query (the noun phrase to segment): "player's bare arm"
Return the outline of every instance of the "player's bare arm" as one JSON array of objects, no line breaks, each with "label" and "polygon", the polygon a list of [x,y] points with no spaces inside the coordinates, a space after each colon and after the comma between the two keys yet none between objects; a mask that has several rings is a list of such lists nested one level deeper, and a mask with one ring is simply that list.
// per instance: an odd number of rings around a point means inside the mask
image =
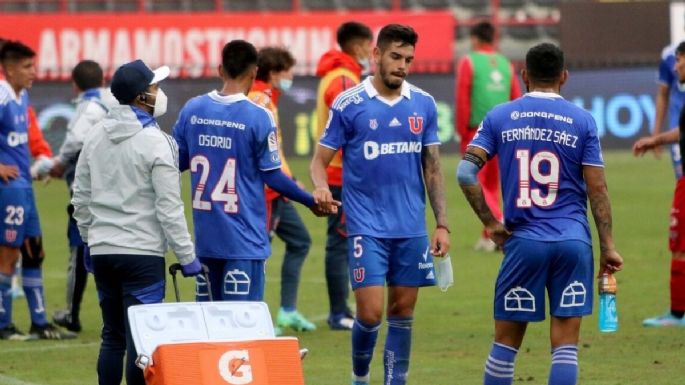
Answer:
[{"label": "player's bare arm", "polygon": [[[465,175],[469,167],[462,167],[461,164],[458,176],[460,186],[467,200],[475,213],[487,229],[491,238],[497,245],[502,246],[511,233],[505,228],[503,224],[496,219],[486,202],[480,184],[475,176],[487,161],[487,153],[479,147],[469,146],[463,160],[470,168],[477,167],[472,175]],[[469,162],[475,166],[468,165]]]},{"label": "player's bare arm", "polygon": [[[660,134],[662,130],[663,124],[663,120],[666,115],[667,109],[669,103],[670,97],[670,91],[669,87],[663,84],[659,84],[656,96],[656,112],[655,117],[654,126],[652,130],[652,136],[656,136]],[[661,150],[660,146],[656,146],[653,150],[656,158],[659,159]]]},{"label": "player's bare arm", "polygon": [[656,95],[655,109],[656,109],[654,124],[652,132],[654,134],[651,136],[656,136],[660,134],[663,126],[663,120],[666,115],[670,98],[670,89],[668,85],[663,84],[659,84]]},{"label": "player's bare arm", "polygon": [[340,202],[334,200],[330,191],[327,178],[326,168],[334,157],[336,150],[320,145],[316,149],[310,167],[310,175],[314,188],[313,194],[316,204],[322,206],[329,206],[331,205],[340,206]]},{"label": "player's bare arm", "polygon": [[677,130],[672,130],[652,136],[647,137],[643,137],[636,141],[633,146],[633,152],[635,156],[641,156],[645,154],[648,150],[654,150],[661,145],[674,143],[678,141],[680,137],[679,130],[675,129]]},{"label": "player's bare arm", "polygon": [[605,272],[613,273],[621,270],[623,264],[623,260],[620,254],[616,251],[613,239],[612,230],[612,220],[611,207],[603,167],[585,166],[583,168],[584,179],[587,185],[588,196],[599,237],[600,249],[600,267],[598,276],[600,276]]},{"label": "player's bare arm", "polygon": [[443,256],[448,252],[450,246],[445,194],[444,187],[444,179],[441,170],[439,159],[439,147],[435,145],[423,147],[422,154],[422,161],[425,183],[431,206],[433,210],[437,226],[431,244],[431,251],[434,255]]}]

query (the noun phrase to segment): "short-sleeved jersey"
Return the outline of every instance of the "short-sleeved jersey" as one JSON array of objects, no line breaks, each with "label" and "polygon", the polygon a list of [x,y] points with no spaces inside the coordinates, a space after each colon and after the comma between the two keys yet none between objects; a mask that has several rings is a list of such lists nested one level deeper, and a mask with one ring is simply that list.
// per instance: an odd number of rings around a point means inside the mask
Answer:
[{"label": "short-sleeved jersey", "polygon": [[320,140],[320,145],[336,150],[343,149],[343,203],[346,215],[348,235],[365,235],[383,238],[397,238],[418,237],[426,234],[425,215],[425,190],[422,169],[422,146],[440,145],[437,133],[437,112],[434,100],[430,95],[405,81],[402,86],[400,98],[390,101],[380,96],[373,86],[369,77],[361,83],[338,96],[331,108],[328,123]]},{"label": "short-sleeved jersey", "polygon": [[0,164],[17,166],[19,172],[19,176],[8,183],[0,183],[0,188],[31,188],[30,163],[30,153],[28,144],[29,140],[28,135],[28,114],[29,100],[27,90],[22,90],[18,96],[8,82],[4,80],[0,80]]},{"label": "short-sleeved jersey", "polygon": [[604,167],[595,121],[589,113],[553,93],[531,92],[511,102],[496,107],[487,114],[470,145],[482,148],[491,157],[498,155],[505,212],[505,225],[515,236],[542,241],[576,240],[592,243],[587,217],[587,189],[583,175],[583,166]]},{"label": "short-sleeved jersey", "polygon": [[200,257],[211,257],[231,259],[266,259],[270,254],[270,242],[267,234],[264,184],[260,172],[281,168],[274,118],[269,111],[250,101],[242,94],[224,96],[215,91],[189,100],[181,111],[172,133],[179,146],[180,170],[191,170],[191,187],[196,253]]},{"label": "short-sleeved jersey", "polygon": [[669,88],[668,123],[668,130],[677,128],[681,109],[685,103],[685,86],[681,85],[678,80],[678,76],[675,71],[675,51],[677,44],[666,46],[663,50],[661,60],[659,65],[658,78],[657,82],[666,86]]}]

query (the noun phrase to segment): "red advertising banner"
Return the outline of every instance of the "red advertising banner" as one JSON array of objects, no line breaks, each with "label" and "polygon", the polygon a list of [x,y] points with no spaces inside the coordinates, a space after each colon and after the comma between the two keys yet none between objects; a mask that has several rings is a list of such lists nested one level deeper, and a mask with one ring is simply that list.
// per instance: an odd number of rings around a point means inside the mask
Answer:
[{"label": "red advertising banner", "polygon": [[152,67],[167,65],[172,69],[172,76],[196,78],[215,75],[217,66],[220,62],[221,49],[226,42],[235,39],[245,39],[259,47],[269,45],[284,46],[290,49],[298,62],[296,73],[300,75],[311,75],[320,56],[336,45],[336,28],[345,21],[358,21],[368,25],[377,33],[386,23],[410,24],[419,34],[414,68],[415,72],[449,72],[452,68],[455,19],[451,13],[446,11],[416,12],[396,12],[302,13],[213,13],[157,14],[118,13],[100,14],[0,14],[0,37],[20,40],[37,51],[38,76],[42,79],[68,79],[72,68],[82,59],[94,59],[110,72],[121,64],[140,58]]}]

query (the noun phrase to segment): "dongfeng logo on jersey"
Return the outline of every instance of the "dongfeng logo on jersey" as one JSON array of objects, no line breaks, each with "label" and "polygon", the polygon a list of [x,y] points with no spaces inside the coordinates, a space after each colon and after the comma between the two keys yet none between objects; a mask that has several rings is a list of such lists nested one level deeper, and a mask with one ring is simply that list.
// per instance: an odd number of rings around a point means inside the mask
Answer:
[{"label": "dongfeng logo on jersey", "polygon": [[209,118],[201,117],[194,115],[190,116],[190,123],[194,125],[206,125],[233,128],[241,130],[245,130],[246,126],[244,123],[240,123],[226,120]]},{"label": "dongfeng logo on jersey", "polygon": [[409,127],[411,132],[415,134],[420,134],[423,130],[423,117],[419,117],[413,116],[412,117],[408,117]]},{"label": "dongfeng logo on jersey", "polygon": [[512,111],[510,115],[511,120],[517,120],[521,118],[540,118],[547,119],[564,122],[568,124],[573,124],[573,118],[566,116],[553,113],[549,112],[539,111]]}]

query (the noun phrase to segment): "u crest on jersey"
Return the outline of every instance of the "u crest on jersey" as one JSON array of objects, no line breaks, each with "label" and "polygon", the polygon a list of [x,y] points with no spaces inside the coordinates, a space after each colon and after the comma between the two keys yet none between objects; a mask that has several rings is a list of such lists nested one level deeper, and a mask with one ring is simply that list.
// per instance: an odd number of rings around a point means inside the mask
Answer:
[{"label": "u crest on jersey", "polygon": [[410,131],[415,134],[420,134],[423,130],[423,117],[410,116],[412,117],[408,117],[408,120]]}]

